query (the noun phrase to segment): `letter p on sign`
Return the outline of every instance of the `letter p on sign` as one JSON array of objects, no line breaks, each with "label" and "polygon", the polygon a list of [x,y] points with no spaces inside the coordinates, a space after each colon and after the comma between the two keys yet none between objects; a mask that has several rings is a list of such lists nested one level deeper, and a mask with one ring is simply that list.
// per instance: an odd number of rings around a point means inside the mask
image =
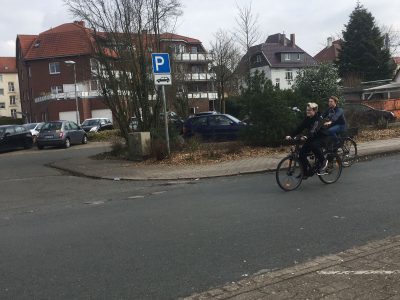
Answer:
[{"label": "letter p on sign", "polygon": [[170,69],[169,54],[167,53],[152,53],[152,57],[153,73],[156,74],[171,74]]}]

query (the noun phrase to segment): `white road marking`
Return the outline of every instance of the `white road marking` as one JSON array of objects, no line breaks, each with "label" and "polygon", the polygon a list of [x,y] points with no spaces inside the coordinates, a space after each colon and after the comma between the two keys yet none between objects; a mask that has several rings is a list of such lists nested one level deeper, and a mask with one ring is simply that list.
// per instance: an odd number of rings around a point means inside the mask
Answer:
[{"label": "white road marking", "polygon": [[400,274],[400,270],[360,270],[358,271],[317,271],[317,274],[324,275],[387,275]]}]

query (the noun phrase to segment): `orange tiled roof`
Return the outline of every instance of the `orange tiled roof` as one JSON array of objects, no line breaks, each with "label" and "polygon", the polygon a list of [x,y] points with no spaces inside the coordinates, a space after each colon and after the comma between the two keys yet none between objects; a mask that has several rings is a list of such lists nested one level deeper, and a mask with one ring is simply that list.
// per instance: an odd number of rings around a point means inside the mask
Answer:
[{"label": "orange tiled roof", "polygon": [[91,39],[86,28],[79,24],[73,23],[67,23],[46,31],[38,35],[31,44],[30,48],[24,56],[26,60],[54,57],[72,56],[90,54],[93,52],[92,43]]},{"label": "orange tiled roof", "polygon": [[341,46],[341,40],[335,40],[330,47],[327,47],[323,49],[317,54],[313,57],[319,62],[333,62],[337,60]]},{"label": "orange tiled roof", "polygon": [[14,57],[0,57],[0,73],[18,73],[16,65],[16,58]]},{"label": "orange tiled roof", "polygon": [[[91,55],[94,51],[92,34],[92,30],[85,27],[83,22],[75,22],[73,23],[66,23],[43,32],[36,36],[18,35],[22,50],[24,59],[31,60],[44,58],[61,57],[83,55]],[[171,33],[164,33],[160,35],[162,40],[181,40],[187,43],[201,43],[199,40]],[[153,35],[149,33],[147,39],[152,39]],[[101,32],[96,33],[101,36],[105,34]]]}]

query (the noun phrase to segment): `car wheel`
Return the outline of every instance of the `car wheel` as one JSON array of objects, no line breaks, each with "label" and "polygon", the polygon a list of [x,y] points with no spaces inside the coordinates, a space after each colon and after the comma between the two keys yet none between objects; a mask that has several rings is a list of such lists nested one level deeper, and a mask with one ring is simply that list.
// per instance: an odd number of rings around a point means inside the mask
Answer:
[{"label": "car wheel", "polygon": [[87,144],[88,140],[86,134],[85,134],[82,139],[82,144]]},{"label": "car wheel", "polygon": [[39,144],[37,144],[37,147],[39,150],[43,150],[44,148],[44,146]]},{"label": "car wheel", "polygon": [[71,146],[70,141],[69,137],[68,139],[67,137],[64,143],[64,148],[69,148]]}]

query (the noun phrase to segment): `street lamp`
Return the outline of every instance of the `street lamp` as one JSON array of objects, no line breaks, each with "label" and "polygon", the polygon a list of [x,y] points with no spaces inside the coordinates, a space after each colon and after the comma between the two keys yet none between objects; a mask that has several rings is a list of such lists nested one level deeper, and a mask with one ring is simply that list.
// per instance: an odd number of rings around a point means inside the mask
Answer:
[{"label": "street lamp", "polygon": [[68,65],[68,66],[73,65],[74,77],[74,81],[75,95],[76,113],[76,120],[78,125],[80,125],[80,118],[78,102],[77,91],[76,73],[76,67],[75,69],[76,62],[71,60],[67,60],[69,61],[64,61],[64,63]]}]

